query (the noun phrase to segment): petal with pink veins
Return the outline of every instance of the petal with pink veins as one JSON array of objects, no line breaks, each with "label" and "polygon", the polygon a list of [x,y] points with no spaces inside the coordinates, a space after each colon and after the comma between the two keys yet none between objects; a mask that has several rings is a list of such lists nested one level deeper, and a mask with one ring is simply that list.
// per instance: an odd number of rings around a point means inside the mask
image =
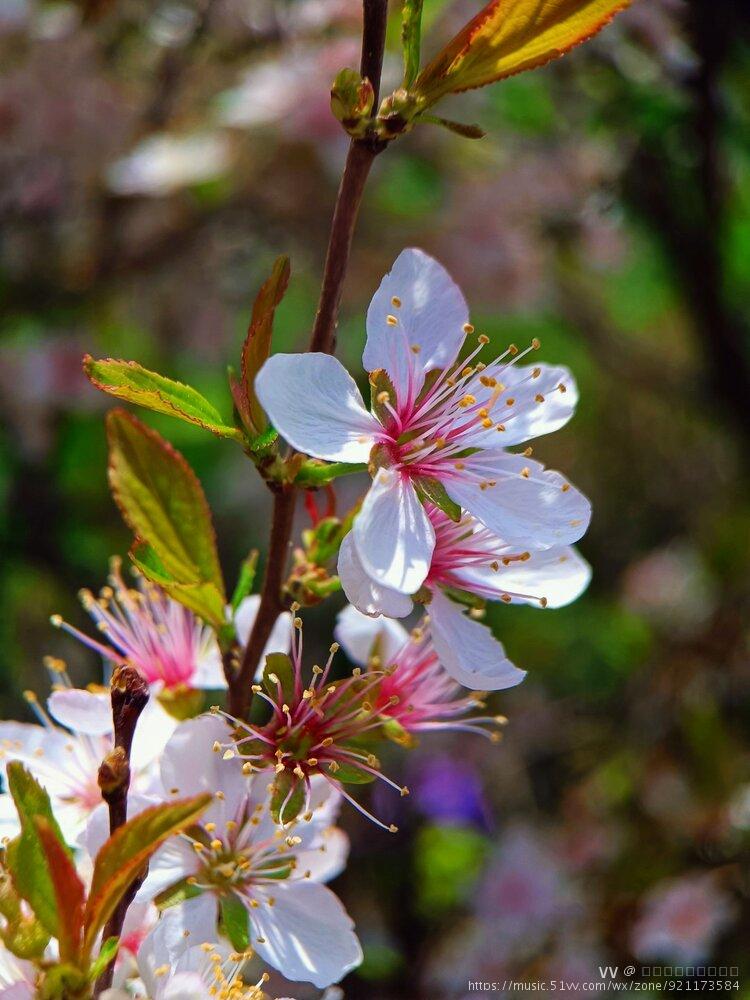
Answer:
[{"label": "petal with pink veins", "polygon": [[516,667],[507,657],[503,646],[493,635],[488,627],[468,617],[461,606],[453,602],[436,589],[428,608],[434,648],[443,667],[455,681],[472,690],[500,690],[516,686],[525,678],[526,672]]},{"label": "petal with pink veins", "polygon": [[367,340],[363,356],[364,368],[370,372],[383,368],[388,373],[396,391],[400,407],[412,404],[423,385],[425,373],[432,369],[446,367],[455,361],[466,335],[464,327],[468,320],[468,308],[462,293],[443,266],[419,249],[406,249],[397,258],[390,272],[384,277],[369,306],[367,316]]},{"label": "petal with pink veins", "polygon": [[359,558],[366,573],[379,583],[403,594],[412,594],[420,588],[428,573],[435,544],[434,529],[409,479],[396,471],[380,469],[376,475],[355,521],[352,533]]},{"label": "petal with pink veins", "polygon": [[382,426],[366,409],[360,392],[354,380],[336,358],[322,353],[277,354],[268,358],[255,380],[255,389],[259,399],[275,428],[293,447],[306,454],[326,460],[353,463],[367,462],[377,433],[382,432]]},{"label": "petal with pink veins", "polygon": [[358,554],[351,531],[341,544],[337,569],[343,590],[351,604],[366,616],[378,617],[385,614],[390,618],[405,618],[412,610],[412,602],[410,597],[381,585],[372,579],[366,572]]}]

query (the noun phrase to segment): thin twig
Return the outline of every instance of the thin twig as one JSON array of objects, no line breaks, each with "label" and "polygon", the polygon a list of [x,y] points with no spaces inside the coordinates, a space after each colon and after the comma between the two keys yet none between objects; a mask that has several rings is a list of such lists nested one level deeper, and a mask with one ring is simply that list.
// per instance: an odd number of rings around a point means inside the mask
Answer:
[{"label": "thin twig", "polygon": [[[349,260],[354,229],[366,181],[374,159],[384,149],[384,144],[372,136],[351,141],[335,205],[318,308],[308,350],[334,353],[338,310]],[[294,515],[296,491],[292,485],[282,488],[275,486],[269,549],[259,608],[239,669],[230,684],[228,703],[230,712],[238,718],[246,713],[250,699],[250,687],[263,651],[269,639],[274,623],[284,607],[281,589],[283,585]],[[384,50],[388,0],[363,0],[363,29],[361,73],[371,81],[377,99],[379,90]]]},{"label": "thin twig", "polygon": [[[114,733],[114,748],[104,759],[99,769],[98,780],[102,795],[109,808],[110,835],[127,822],[127,804],[130,781],[130,755],[137,722],[148,701],[149,695],[148,684],[134,667],[125,664],[114,671],[111,683],[111,698]],[[133,881],[104,928],[102,941],[106,941],[110,937],[119,937],[128,908],[144,877],[145,872]],[[113,961],[97,980],[94,993],[95,998],[111,986],[114,967]]]}]

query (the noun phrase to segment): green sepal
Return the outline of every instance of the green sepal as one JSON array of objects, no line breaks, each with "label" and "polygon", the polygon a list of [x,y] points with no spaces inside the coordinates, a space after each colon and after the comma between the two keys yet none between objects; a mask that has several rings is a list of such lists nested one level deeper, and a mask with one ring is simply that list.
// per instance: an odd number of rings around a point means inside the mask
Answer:
[{"label": "green sepal", "polygon": [[289,770],[285,769],[275,776],[271,798],[270,807],[272,817],[277,824],[285,825],[296,819],[305,802],[305,791],[303,782]]},{"label": "green sepal", "polygon": [[162,708],[174,719],[180,722],[197,717],[203,711],[205,700],[205,690],[192,688],[184,684],[168,688],[164,688],[156,697]]},{"label": "green sepal", "polygon": [[388,393],[388,402],[395,408],[397,397],[393,383],[384,369],[378,369],[370,373],[369,378],[371,398],[371,411],[384,426],[388,425],[393,418],[386,406],[386,402],[380,402],[378,398],[382,392]]},{"label": "green sepal", "polygon": [[442,510],[450,519],[456,523],[460,522],[462,514],[461,507],[450,498],[442,482],[432,477],[421,476],[414,478],[413,483],[419,498],[422,503],[428,502]]},{"label": "green sepal", "polygon": [[375,775],[362,770],[354,765],[348,764],[342,764],[334,771],[330,772],[332,777],[339,782],[349,784],[369,784],[375,780]]},{"label": "green sepal", "polygon": [[235,950],[241,953],[246,951],[250,945],[249,916],[246,907],[235,894],[232,893],[221,898],[220,905],[222,928]]},{"label": "green sepal", "polygon": [[201,895],[203,889],[189,883],[185,878],[164,890],[156,896],[154,902],[161,909],[165,909]]},{"label": "green sepal", "polygon": [[271,674],[278,678],[285,702],[291,702],[294,696],[295,673],[293,664],[289,656],[283,653],[271,653],[266,656],[263,672],[263,685],[270,696],[275,700],[278,696],[278,690],[277,683],[272,679]]},{"label": "green sepal", "polygon": [[91,965],[88,974],[89,981],[94,982],[105,970],[116,957],[119,949],[119,939],[115,935],[107,939],[101,946],[98,955]]},{"label": "green sepal", "polygon": [[325,463],[309,459],[304,461],[294,480],[295,485],[305,488],[313,488],[325,485],[338,477],[362,472],[367,470],[367,463]]},{"label": "green sepal", "polygon": [[413,735],[399,722],[393,718],[383,718],[382,731],[385,737],[402,747],[412,747],[416,745],[416,741]]},{"label": "green sepal", "polygon": [[486,606],[486,600],[473,593],[458,588],[450,587],[444,587],[443,589],[446,595],[455,601],[473,609],[480,610],[484,610]]}]

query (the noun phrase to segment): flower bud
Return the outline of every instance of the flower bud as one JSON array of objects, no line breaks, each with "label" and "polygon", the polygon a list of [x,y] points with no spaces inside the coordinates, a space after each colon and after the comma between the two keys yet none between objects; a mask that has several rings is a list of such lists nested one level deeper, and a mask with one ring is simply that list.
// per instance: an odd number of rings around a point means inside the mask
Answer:
[{"label": "flower bud", "polygon": [[342,69],[336,76],[331,89],[331,109],[333,114],[351,136],[362,136],[366,130],[374,102],[374,91],[369,79],[361,77],[359,73],[351,69]]}]

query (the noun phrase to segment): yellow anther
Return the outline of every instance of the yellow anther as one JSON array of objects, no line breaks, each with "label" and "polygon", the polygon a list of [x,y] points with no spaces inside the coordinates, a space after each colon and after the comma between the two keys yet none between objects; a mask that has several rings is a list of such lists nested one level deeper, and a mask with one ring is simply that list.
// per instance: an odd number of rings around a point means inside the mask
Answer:
[{"label": "yellow anther", "polygon": [[386,321],[389,326],[394,326],[398,324],[398,319],[394,315],[390,314],[386,317]]},{"label": "yellow anther", "polygon": [[397,296],[394,295],[391,300],[392,305],[396,308],[400,308],[402,304],[402,300]]},{"label": "yellow anther", "polygon": [[474,326],[470,323],[466,322],[462,328],[464,333],[468,335],[474,332]]},{"label": "yellow anther", "polygon": [[537,338],[533,338],[531,344],[531,345],[534,350],[538,350],[541,346],[541,341]]},{"label": "yellow anther", "polygon": [[376,399],[379,404],[384,404],[388,402],[390,398],[389,391],[383,390],[377,394]]},{"label": "yellow anther", "polygon": [[535,401],[538,403],[542,403],[546,400],[543,394],[540,393],[535,395]]},{"label": "yellow anther", "polygon": [[478,340],[479,344],[483,346],[489,343],[489,337],[484,334],[480,334],[478,338]]}]

